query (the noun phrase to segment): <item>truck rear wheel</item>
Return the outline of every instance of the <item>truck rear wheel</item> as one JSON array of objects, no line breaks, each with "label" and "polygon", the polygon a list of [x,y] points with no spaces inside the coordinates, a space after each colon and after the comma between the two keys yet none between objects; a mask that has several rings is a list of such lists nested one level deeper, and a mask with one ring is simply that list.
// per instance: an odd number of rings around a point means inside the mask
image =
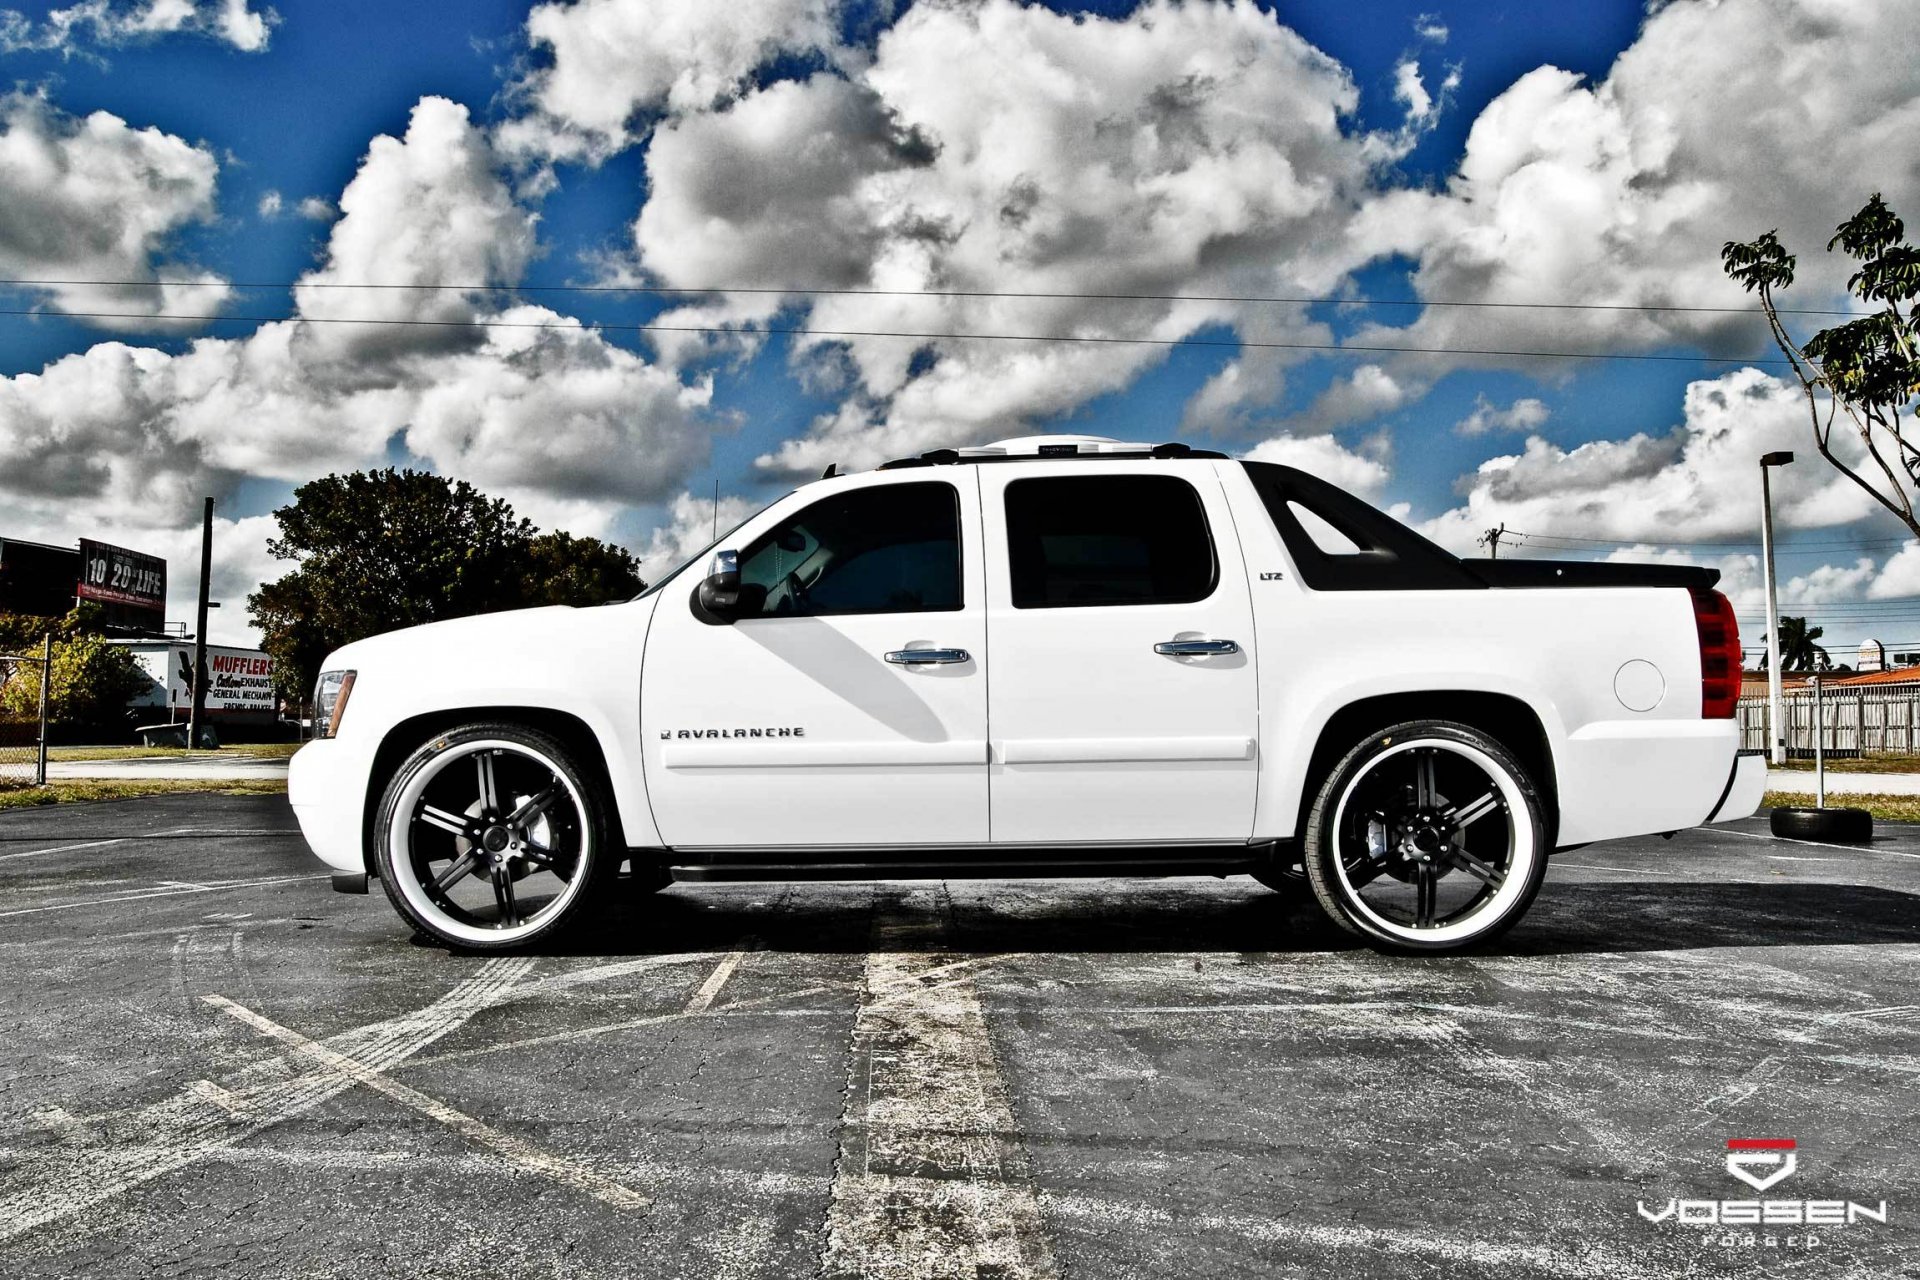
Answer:
[{"label": "truck rear wheel", "polygon": [[600,898],[626,851],[611,849],[604,807],[587,773],[557,739],[521,725],[483,722],[437,735],[412,755],[393,776],[377,812],[376,849],[379,879],[395,909],[415,928],[450,946],[479,951],[509,951],[555,935]]},{"label": "truck rear wheel", "polygon": [[1427,719],[1400,724],[1371,735],[1345,755],[1322,782],[1307,820],[1304,847],[1305,870],[1318,902],[1334,920],[1383,950],[1428,952],[1455,951],[1492,940],[1518,921],[1533,901],[1544,875],[1548,851],[1543,803],[1526,771],[1500,743],[1471,725]]}]

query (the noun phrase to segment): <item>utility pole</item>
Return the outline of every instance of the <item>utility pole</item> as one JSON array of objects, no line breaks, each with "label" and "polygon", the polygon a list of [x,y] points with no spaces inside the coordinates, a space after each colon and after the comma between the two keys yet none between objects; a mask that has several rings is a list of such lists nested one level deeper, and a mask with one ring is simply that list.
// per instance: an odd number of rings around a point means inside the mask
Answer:
[{"label": "utility pole", "polygon": [[1498,547],[1502,538],[1506,535],[1507,530],[1503,521],[1499,527],[1488,530],[1479,540],[1480,545],[1488,546],[1490,559],[1497,559]]},{"label": "utility pole", "polygon": [[202,558],[198,590],[197,617],[193,664],[194,669],[187,744],[190,751],[197,747],[204,718],[208,669],[206,658],[206,634],[208,625],[214,504],[213,497],[204,499]]},{"label": "utility pole", "polygon": [[1769,762],[1776,767],[1785,766],[1787,753],[1787,734],[1783,719],[1783,701],[1779,639],[1779,619],[1776,584],[1773,528],[1770,494],[1770,467],[1791,464],[1795,457],[1789,450],[1765,454],[1761,459],[1763,514],[1762,538],[1767,612],[1767,657],[1769,684]]}]

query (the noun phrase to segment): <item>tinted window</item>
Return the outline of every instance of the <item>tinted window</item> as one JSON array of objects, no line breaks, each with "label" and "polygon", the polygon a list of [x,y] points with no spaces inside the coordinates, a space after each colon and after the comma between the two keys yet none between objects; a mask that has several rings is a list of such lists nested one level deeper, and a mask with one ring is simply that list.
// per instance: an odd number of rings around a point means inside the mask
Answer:
[{"label": "tinted window", "polygon": [[950,483],[923,482],[856,489],[815,502],[747,546],[739,556],[743,589],[765,592],[761,607],[746,616],[810,616],[959,610],[962,606],[958,493]]},{"label": "tinted window", "polygon": [[1306,585],[1316,590],[1479,589],[1487,585],[1459,560],[1398,521],[1320,479],[1288,467],[1265,463],[1242,463]]},{"label": "tinted window", "polygon": [[1013,604],[1018,608],[1074,607],[1187,603],[1211,595],[1218,575],[1206,517],[1197,492],[1182,479],[1161,475],[1036,477],[1012,482],[1005,492]]}]

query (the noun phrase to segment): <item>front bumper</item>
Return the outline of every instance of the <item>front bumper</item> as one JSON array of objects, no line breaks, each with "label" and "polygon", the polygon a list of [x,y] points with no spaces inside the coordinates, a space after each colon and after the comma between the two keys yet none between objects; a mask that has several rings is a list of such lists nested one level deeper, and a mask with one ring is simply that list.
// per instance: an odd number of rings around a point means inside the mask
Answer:
[{"label": "front bumper", "polygon": [[1707,823],[1724,823],[1751,816],[1759,809],[1767,784],[1767,758],[1761,751],[1743,751],[1736,756],[1724,797],[1708,819]]},{"label": "front bumper", "polygon": [[363,826],[366,781],[370,762],[361,758],[350,743],[340,738],[311,741],[295,753],[289,766],[288,798],[308,845],[321,860],[337,872],[362,873],[368,870],[364,852]]}]

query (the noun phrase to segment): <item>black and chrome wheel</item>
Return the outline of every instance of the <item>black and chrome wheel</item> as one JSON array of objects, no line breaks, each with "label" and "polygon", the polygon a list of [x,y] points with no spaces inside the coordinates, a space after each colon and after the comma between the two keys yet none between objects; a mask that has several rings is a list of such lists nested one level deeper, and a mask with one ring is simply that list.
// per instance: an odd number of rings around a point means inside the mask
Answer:
[{"label": "black and chrome wheel", "polygon": [[552,934],[579,915],[625,852],[610,850],[601,803],[588,778],[559,741],[537,731],[511,724],[479,724],[435,736],[398,769],[382,800],[375,837],[379,878],[395,908],[417,928],[453,946],[480,950],[508,950]]},{"label": "black and chrome wheel", "polygon": [[1544,875],[1548,850],[1542,803],[1525,769],[1497,741],[1472,727],[1443,720],[1402,724],[1367,738],[1336,765],[1321,787],[1308,818],[1305,845],[1306,872],[1317,898],[1330,917],[1379,946],[1396,950],[1449,951],[1490,940],[1514,924],[1531,904]]}]

